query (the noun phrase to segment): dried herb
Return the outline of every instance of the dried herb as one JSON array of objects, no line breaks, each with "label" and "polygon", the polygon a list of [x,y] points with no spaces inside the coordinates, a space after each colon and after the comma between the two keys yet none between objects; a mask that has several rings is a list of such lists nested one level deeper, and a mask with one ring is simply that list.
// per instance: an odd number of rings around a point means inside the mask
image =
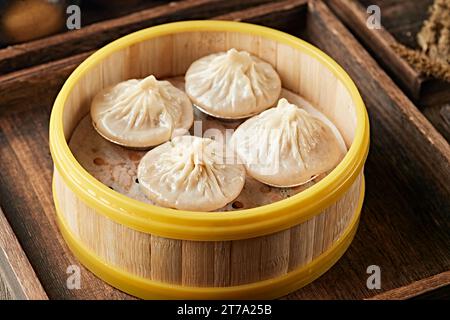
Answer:
[{"label": "dried herb", "polygon": [[430,6],[430,13],[429,18],[425,21],[421,30],[417,36],[417,41],[423,52],[427,54],[430,58],[435,59],[443,63],[450,63],[450,0],[435,0],[432,6]]},{"label": "dried herb", "polygon": [[416,71],[420,72],[424,76],[437,78],[445,81],[450,82],[450,66],[448,63],[444,63],[436,58],[432,58],[423,52],[416,50],[411,49],[401,44],[396,44],[392,46],[395,51],[413,67]]},{"label": "dried herb", "polygon": [[400,44],[396,44],[392,45],[393,49],[417,71],[423,76],[432,77],[450,82],[450,0],[435,0],[429,9],[430,14],[428,18],[424,23],[421,30],[417,35],[417,42],[421,50],[414,50]]}]

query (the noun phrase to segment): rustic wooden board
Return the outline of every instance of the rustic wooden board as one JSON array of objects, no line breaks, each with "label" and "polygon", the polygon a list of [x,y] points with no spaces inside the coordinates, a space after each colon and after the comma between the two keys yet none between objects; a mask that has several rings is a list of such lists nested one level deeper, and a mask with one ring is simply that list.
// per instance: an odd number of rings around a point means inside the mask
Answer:
[{"label": "rustic wooden board", "polygon": [[[392,298],[407,298],[450,284],[447,273],[450,268],[449,236],[450,192],[450,148],[444,139],[415,107],[362,47],[321,1],[311,1],[306,8],[303,0],[272,4],[230,15],[228,18],[279,27],[280,20],[291,21],[282,28],[293,34],[301,35],[333,56],[352,76],[360,89],[370,114],[372,132],[371,149],[365,170],[367,191],[359,230],[353,243],[345,255],[330,271],[313,283],[287,296],[286,299],[347,299],[374,298],[383,293]],[[9,88],[16,92],[16,99],[0,96],[0,200],[0,204],[49,297],[71,299],[126,299],[130,297],[107,285],[81,267],[81,290],[68,290],[66,284],[67,266],[79,264],[68,250],[57,230],[51,192],[52,163],[48,147],[48,121],[52,103],[44,95],[46,89],[53,94],[60,85],[60,81],[50,82],[51,72],[42,66],[19,72],[14,77],[0,78],[0,89]],[[382,290],[369,290],[366,286],[366,267],[374,264],[380,266],[382,273]],[[67,68],[56,77],[62,79],[79,61],[83,56],[47,64],[55,70]],[[31,83],[38,94],[20,93],[19,87],[26,88]],[[431,277],[435,280],[413,285],[417,282]],[[398,291],[401,287],[409,287],[405,295]]]},{"label": "rustic wooden board", "polygon": [[13,300],[13,297],[10,291],[9,287],[4,279],[0,277],[0,300]]},{"label": "rustic wooden board", "polygon": [[422,110],[423,113],[427,118],[436,128],[444,137],[450,143],[450,103],[445,104],[439,104],[428,107]]},{"label": "rustic wooden board", "polygon": [[103,0],[103,5],[100,0],[95,3],[95,1],[81,1],[79,5],[82,13],[83,26],[86,26],[95,23],[117,18],[154,7],[176,1],[168,0],[151,0],[131,1],[127,1],[126,5],[120,5],[120,1],[113,1],[109,1],[112,5],[108,5],[108,0]]},{"label": "rustic wooden board", "polygon": [[40,283],[33,269],[8,223],[1,209],[0,210],[0,300],[24,299],[37,300],[46,300],[47,296]]},{"label": "rustic wooden board", "polygon": [[437,275],[414,282],[412,284],[402,287],[397,288],[377,295],[371,298],[373,300],[389,300],[404,299],[418,297],[432,294],[434,292],[442,292],[447,291],[447,299],[450,295],[449,291],[450,286],[446,285],[450,282],[450,270]]},{"label": "rustic wooden board", "polygon": [[[392,45],[400,43],[412,48],[417,48],[416,36],[428,14],[428,7],[434,0],[405,1],[401,0],[326,0],[327,3],[339,17],[358,37],[378,61],[388,72],[406,93],[423,111],[426,116],[443,135],[450,141],[450,128],[441,115],[441,110],[444,105],[450,102],[450,83],[435,79],[423,77],[393,50]],[[382,29],[370,29],[366,27],[367,14],[365,9],[372,4],[380,6]]]},{"label": "rustic wooden board", "polygon": [[[231,11],[243,9],[263,3],[269,2],[269,0],[250,0],[246,1],[232,0],[186,0],[184,1],[176,1],[156,6],[149,1],[146,9],[113,19],[102,21],[85,26],[80,29],[51,36],[0,50],[0,75],[24,68],[71,56],[100,47],[122,36],[137,30],[159,24],[186,19],[192,20],[209,18],[218,15],[224,14]],[[159,4],[164,1],[157,1],[154,3]]]}]

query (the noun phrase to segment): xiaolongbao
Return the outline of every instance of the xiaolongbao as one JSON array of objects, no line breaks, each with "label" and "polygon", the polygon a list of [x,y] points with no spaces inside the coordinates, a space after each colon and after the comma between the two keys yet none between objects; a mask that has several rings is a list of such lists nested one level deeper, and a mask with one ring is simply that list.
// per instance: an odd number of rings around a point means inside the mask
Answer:
[{"label": "xiaolongbao", "polygon": [[126,81],[104,89],[95,96],[91,106],[91,115],[94,127],[104,138],[122,146],[137,148],[147,148],[160,144],[169,140],[174,136],[186,133],[193,123],[193,109],[192,104],[186,94],[172,85],[167,81],[159,81],[153,75],[141,80],[134,79]]},{"label": "xiaolongbao", "polygon": [[274,105],[278,99],[281,91],[281,81],[277,73],[271,65],[252,55],[247,52],[230,49],[229,51],[206,56],[194,62],[187,71],[185,76],[186,82],[185,86],[186,92],[197,107],[204,112],[215,117],[232,119],[245,118],[258,113]]},{"label": "xiaolongbao", "polygon": [[228,155],[224,147],[219,143],[211,139],[192,136],[182,136],[165,143],[149,151],[142,159],[139,165],[137,174],[141,188],[148,198],[161,206],[194,211],[210,211],[221,208],[233,200],[240,194],[245,182],[245,167]]},{"label": "xiaolongbao", "polygon": [[233,135],[232,142],[238,155],[245,166],[249,175],[266,184],[279,187],[291,187],[306,183],[320,174],[325,173],[332,169],[342,160],[346,151],[339,142],[330,127],[317,118],[283,98],[278,103],[277,107],[267,110],[243,123]]}]

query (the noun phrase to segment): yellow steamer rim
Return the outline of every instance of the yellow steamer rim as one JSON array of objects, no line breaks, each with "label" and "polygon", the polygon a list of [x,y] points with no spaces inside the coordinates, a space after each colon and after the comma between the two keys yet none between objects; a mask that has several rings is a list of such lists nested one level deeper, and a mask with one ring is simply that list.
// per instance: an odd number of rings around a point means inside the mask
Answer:
[{"label": "yellow steamer rim", "polygon": [[[221,241],[245,239],[266,235],[292,227],[313,217],[332,204],[348,190],[362,171],[369,150],[369,124],[367,112],[361,97],[355,85],[347,73],[330,57],[309,43],[288,34],[265,27],[245,23],[222,21],[186,21],[166,24],[145,29],[121,38],[102,48],[88,58],[73,72],[64,85],[55,101],[50,120],[50,148],[55,167],[63,181],[80,200],[93,209],[114,221],[137,231],[173,239],[203,241]],[[172,34],[196,31],[234,32],[254,35],[270,39],[289,46],[316,59],[336,76],[347,89],[355,105],[357,122],[354,139],[345,157],[333,171],[315,185],[290,198],[260,207],[216,214],[178,210],[151,205],[130,198],[110,189],[90,175],[76,160],[69,147],[64,134],[63,117],[66,101],[78,80],[106,57],[117,51],[146,40]],[[315,279],[331,267],[347,249],[356,231],[364,195],[364,181],[362,180],[360,199],[354,218],[337,242],[325,252],[308,265],[278,278],[233,287],[211,288],[186,287],[156,282],[134,276],[104,263],[71,234],[60,213],[57,213],[60,229],[70,248],[85,265],[101,278],[124,291],[143,298],[232,298],[247,297],[251,293],[256,297],[275,297],[293,290]],[[54,189],[53,193],[57,211],[59,212],[57,196]],[[274,290],[267,293],[268,286]]]}]

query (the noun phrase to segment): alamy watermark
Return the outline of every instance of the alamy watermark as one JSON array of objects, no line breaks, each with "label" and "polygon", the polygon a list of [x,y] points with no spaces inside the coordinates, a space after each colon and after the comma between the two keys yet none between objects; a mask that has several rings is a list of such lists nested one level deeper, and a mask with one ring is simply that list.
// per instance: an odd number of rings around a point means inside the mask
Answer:
[{"label": "alamy watermark", "polygon": [[77,290],[81,289],[81,270],[79,266],[77,265],[69,265],[66,270],[66,274],[70,275],[67,278],[66,283],[66,287],[70,290]]},{"label": "alamy watermark", "polygon": [[377,265],[371,265],[367,267],[366,272],[366,273],[371,275],[367,278],[366,284],[367,288],[371,290],[377,289],[377,290],[381,289],[381,268]]},{"label": "alamy watermark", "polygon": [[[272,175],[277,174],[281,165],[282,150],[275,144],[263,142],[275,141],[279,141],[284,134],[282,129],[278,128],[260,128],[250,129],[241,140],[234,138],[235,129],[228,128],[224,130],[220,130],[216,128],[208,128],[204,130],[204,125],[203,121],[195,120],[193,126],[193,136],[214,140],[216,143],[212,144],[206,143],[197,145],[194,150],[198,160],[209,158],[214,160],[214,164],[244,164],[243,160],[236,154],[238,149],[245,150],[246,157],[245,164],[251,166],[257,166],[260,173],[266,175]],[[191,134],[188,129],[176,129],[172,134],[172,139],[178,137]],[[270,155],[270,161],[266,160]]]},{"label": "alamy watermark", "polygon": [[381,23],[381,10],[379,6],[377,5],[371,5],[367,7],[367,12],[369,16],[366,21],[366,24],[367,28],[372,29],[380,29],[382,28]]},{"label": "alamy watermark", "polygon": [[77,5],[71,5],[67,7],[66,12],[68,16],[66,22],[66,26],[68,30],[76,30],[81,29],[81,10],[79,6]]}]

